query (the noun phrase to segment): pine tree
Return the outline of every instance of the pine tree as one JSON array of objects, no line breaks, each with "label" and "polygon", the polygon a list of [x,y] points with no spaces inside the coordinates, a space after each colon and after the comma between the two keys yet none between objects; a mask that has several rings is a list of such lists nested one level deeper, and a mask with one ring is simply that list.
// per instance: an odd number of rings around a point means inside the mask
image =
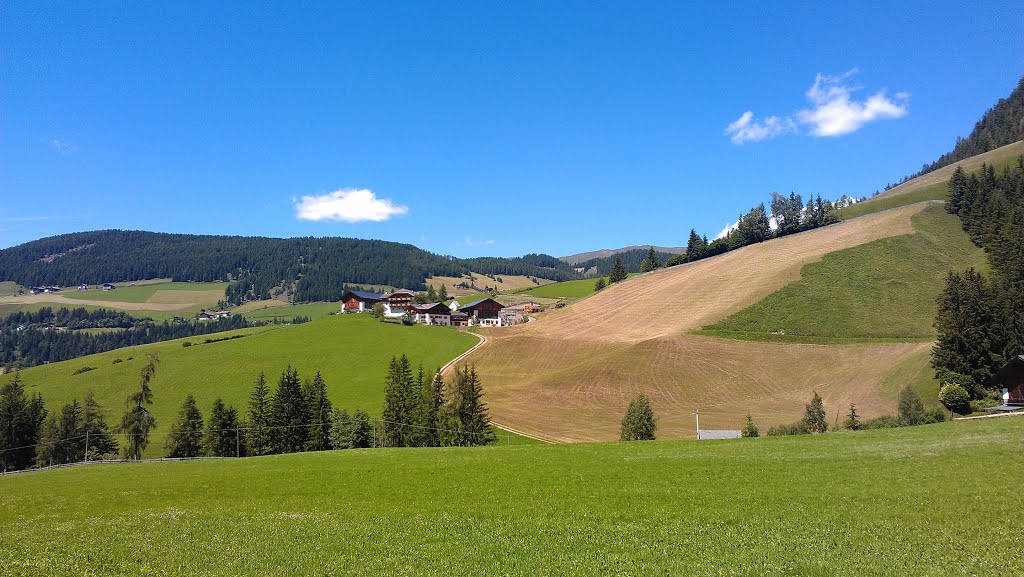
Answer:
[{"label": "pine tree", "polygon": [[427,302],[432,303],[437,302],[438,298],[437,294],[433,286],[434,285],[428,285],[428,290],[425,297]]},{"label": "pine tree", "polygon": [[310,424],[309,435],[306,444],[306,451],[321,451],[330,449],[330,434],[332,406],[327,394],[327,387],[321,374],[318,370],[305,396],[309,413],[308,420]]},{"label": "pine tree", "polygon": [[83,428],[87,436],[87,443],[85,459],[90,460],[104,459],[117,454],[119,448],[119,444],[112,434],[105,420],[104,410],[95,398],[93,393],[90,389],[86,395],[83,405]]},{"label": "pine tree", "polygon": [[460,446],[483,445],[488,444],[496,440],[486,405],[482,399],[482,387],[475,367],[456,367],[448,387],[448,402],[439,415],[440,428],[444,430],[442,436],[442,444]]},{"label": "pine tree", "polygon": [[967,190],[967,178],[961,166],[957,166],[948,184],[949,192],[948,202],[946,204],[946,211],[952,214],[959,214],[963,200]]},{"label": "pine tree", "polygon": [[594,291],[596,292],[601,290],[605,288],[606,287],[606,283],[604,277],[599,277],[595,283]]},{"label": "pine tree", "polygon": [[275,453],[288,453],[299,452],[303,450],[307,437],[308,413],[298,372],[289,365],[279,378],[278,386],[271,402],[271,420],[273,428],[271,436]]},{"label": "pine tree", "polygon": [[416,446],[438,446],[439,438],[437,430],[439,413],[444,402],[444,380],[438,371],[430,380],[424,378],[422,365],[421,364],[417,379],[417,389],[420,393],[417,408],[417,433]]},{"label": "pine tree", "polygon": [[759,431],[758,427],[754,423],[752,417],[750,413],[748,413],[746,423],[742,430],[741,435],[745,438],[752,438],[759,437]]},{"label": "pine tree", "polygon": [[439,301],[443,302],[448,300],[448,295],[446,287],[442,282],[437,296]]},{"label": "pine tree", "polygon": [[225,405],[219,396],[215,401],[211,412],[204,441],[206,452],[209,456],[221,457],[242,456],[241,443],[237,409]]},{"label": "pine tree", "polygon": [[624,265],[620,257],[616,254],[609,276],[609,285],[627,279],[627,273]]},{"label": "pine tree", "polygon": [[263,373],[258,374],[253,391],[250,396],[249,407],[249,429],[247,433],[247,444],[248,454],[255,455],[268,455],[272,450],[271,427],[272,417],[272,400],[270,396],[270,391]]},{"label": "pine tree", "polygon": [[851,402],[848,416],[844,422],[845,429],[854,431],[861,430],[862,424],[856,411],[855,404]]},{"label": "pine tree", "polygon": [[642,393],[636,396],[630,403],[622,420],[620,430],[620,441],[655,440],[656,422],[648,397]]},{"label": "pine tree", "polygon": [[706,239],[703,238],[696,233],[695,229],[691,229],[685,254],[686,260],[692,262],[703,258],[707,247]]},{"label": "pine tree", "polygon": [[166,446],[169,458],[194,458],[202,455],[204,451],[203,436],[204,423],[202,415],[193,396],[187,395],[179,412],[178,417],[167,437]]},{"label": "pine tree", "polygon": [[822,398],[814,391],[811,402],[805,406],[805,414],[802,420],[802,424],[809,433],[824,433],[828,430]]},{"label": "pine tree", "polygon": [[118,427],[118,432],[125,434],[127,438],[124,453],[126,459],[140,460],[144,449],[148,446],[149,433],[156,425],[155,417],[144,406],[152,404],[153,394],[149,384],[155,373],[158,357],[154,354],[149,354],[147,363],[140,372],[140,386],[139,391],[128,395],[127,402],[129,408]]},{"label": "pine tree", "polygon": [[653,249],[653,246],[650,246],[645,258],[641,261],[640,273],[651,272],[661,267],[660,262],[656,254]]},{"label": "pine tree", "polygon": [[352,417],[351,433],[350,437],[351,441],[351,448],[368,448],[374,446],[374,441],[373,426],[371,418],[366,412],[357,409]]},{"label": "pine tree", "polygon": [[399,358],[392,358],[385,384],[385,405],[382,415],[382,438],[385,446],[402,447],[411,445],[414,434],[416,417],[415,412],[418,391],[414,391],[412,372],[409,361],[404,354]]},{"label": "pine tree", "polygon": [[331,414],[330,443],[333,449],[347,449],[352,448],[351,434],[352,428],[351,418],[347,410],[338,408],[333,410]]},{"label": "pine tree", "polygon": [[35,457],[35,450],[32,446],[39,442],[42,424],[46,419],[46,411],[40,396],[38,402],[34,401],[37,395],[30,399],[26,397],[20,378],[20,372],[16,370],[13,379],[0,387],[0,471],[20,470],[31,466]]}]

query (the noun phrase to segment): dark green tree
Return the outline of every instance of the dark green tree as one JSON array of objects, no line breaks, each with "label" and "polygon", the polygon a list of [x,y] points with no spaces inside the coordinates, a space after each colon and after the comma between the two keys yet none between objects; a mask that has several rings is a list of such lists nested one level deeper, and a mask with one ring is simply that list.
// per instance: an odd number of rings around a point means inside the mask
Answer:
[{"label": "dark green tree", "polygon": [[606,286],[606,282],[604,278],[605,277],[599,277],[595,283],[594,291],[596,292],[601,290],[605,288]]},{"label": "dark green tree", "polygon": [[249,401],[249,428],[247,432],[247,448],[248,454],[257,456],[270,454],[272,450],[272,411],[273,411],[271,394],[262,371],[258,376]]},{"label": "dark green tree", "polygon": [[640,271],[641,273],[650,272],[660,268],[661,264],[651,245],[646,255],[641,262]]},{"label": "dark green tree", "polygon": [[848,415],[844,423],[844,429],[856,431],[862,429],[862,424],[856,411],[855,404],[851,402]]},{"label": "dark green tree", "polygon": [[225,405],[219,396],[215,401],[211,412],[204,441],[206,453],[211,456],[220,457],[242,456],[242,442],[237,410],[233,407]]},{"label": "dark green tree", "polygon": [[124,454],[126,459],[140,460],[143,451],[148,445],[150,431],[156,426],[156,419],[145,406],[152,404],[153,394],[149,384],[155,374],[157,359],[156,354],[148,354],[147,359],[147,364],[141,369],[139,390],[127,396],[128,409],[118,427],[118,432],[126,435],[126,443],[124,449]]},{"label": "dark green tree", "polygon": [[487,408],[482,399],[482,387],[475,367],[455,367],[449,386],[447,405],[439,418],[442,427],[442,444],[460,446],[483,445],[494,442],[496,437],[491,426]]},{"label": "dark green tree", "polygon": [[192,458],[201,456],[204,452],[204,420],[192,394],[187,395],[179,412],[178,417],[167,437],[166,446],[169,458]]},{"label": "dark green tree", "polygon": [[382,416],[382,439],[385,445],[396,447],[411,446],[415,437],[416,409],[418,398],[418,391],[414,389],[412,372],[409,361],[404,354],[398,358],[392,357],[385,383],[385,404]]},{"label": "dark green tree", "polygon": [[330,435],[332,406],[328,396],[325,382],[319,370],[305,392],[307,408],[309,412],[308,420],[310,424],[309,433],[305,450],[314,451],[330,450]]},{"label": "dark green tree", "polygon": [[647,440],[655,440],[656,420],[648,397],[641,392],[631,401],[621,422],[620,433],[620,440],[624,441]]},{"label": "dark green tree", "polygon": [[627,272],[623,263],[620,257],[616,254],[609,276],[609,285],[627,279]]},{"label": "dark green tree", "polygon": [[685,256],[688,261],[695,261],[704,258],[707,247],[707,243],[705,239],[698,235],[695,229],[691,229],[687,244]]},{"label": "dark green tree", "polygon": [[20,372],[16,371],[12,380],[0,387],[0,470],[7,471],[25,469],[32,465],[35,455],[34,445],[39,441],[40,429],[46,417],[46,411],[41,398],[35,401],[37,395],[30,399],[26,395],[20,379]]},{"label": "dark green tree", "polygon": [[906,385],[900,392],[898,400],[898,418],[902,425],[907,426],[918,425],[924,423],[926,416],[925,410],[922,402],[917,392],[913,389],[911,385]]},{"label": "dark green tree", "polygon": [[289,365],[279,378],[278,386],[271,402],[272,441],[275,453],[288,453],[299,452],[304,449],[308,432],[308,412],[298,372]]},{"label": "dark green tree", "polygon": [[447,291],[446,286],[442,283],[438,292],[437,297],[440,302],[447,301],[449,297]]},{"label": "dark green tree", "polygon": [[749,412],[746,419],[746,423],[741,432],[742,437],[747,438],[752,438],[759,437],[759,431],[758,427],[754,423],[752,417]]},{"label": "dark green tree", "polygon": [[109,458],[119,452],[119,444],[113,436],[105,419],[105,411],[95,398],[93,393],[90,389],[86,395],[83,405],[83,427],[86,437],[85,460],[96,460]]}]

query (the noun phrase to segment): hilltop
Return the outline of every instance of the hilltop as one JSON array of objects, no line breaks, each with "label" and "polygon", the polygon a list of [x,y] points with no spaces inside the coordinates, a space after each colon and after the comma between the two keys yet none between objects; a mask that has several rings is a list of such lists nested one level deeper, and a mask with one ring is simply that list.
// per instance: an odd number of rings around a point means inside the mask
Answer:
[{"label": "hilltop", "polygon": [[[604,259],[619,254],[634,251],[646,251],[652,245],[634,245],[615,249],[602,249],[559,257],[560,260],[571,265],[578,265],[587,261],[598,259]],[[674,254],[685,254],[687,247],[670,247],[652,246],[656,252],[669,255]]]}]

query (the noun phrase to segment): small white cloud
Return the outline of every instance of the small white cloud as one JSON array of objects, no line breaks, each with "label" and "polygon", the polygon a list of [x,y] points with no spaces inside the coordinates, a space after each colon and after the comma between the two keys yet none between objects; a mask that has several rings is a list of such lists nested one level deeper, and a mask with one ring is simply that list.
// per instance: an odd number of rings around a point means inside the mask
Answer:
[{"label": "small white cloud", "polygon": [[49,140],[49,144],[60,154],[64,154],[77,151],[77,147],[73,144],[66,140],[58,137],[55,137]]},{"label": "small white cloud", "polygon": [[907,114],[907,102],[910,96],[905,92],[899,92],[891,100],[881,90],[861,103],[851,98],[851,94],[860,88],[848,86],[845,81],[857,71],[852,70],[840,76],[817,75],[814,85],[807,91],[806,96],[813,106],[798,112],[797,117],[801,123],[809,125],[811,134],[815,136],[839,136],[854,132],[867,123],[875,120],[899,118]]},{"label": "small white cloud", "polygon": [[776,116],[770,116],[762,121],[754,120],[752,111],[746,111],[741,117],[729,125],[725,130],[725,134],[730,135],[732,143],[739,145],[750,141],[755,142],[776,137],[782,134],[796,129],[795,123],[789,118],[783,119]]},{"label": "small white cloud", "polygon": [[713,240],[717,240],[725,237],[731,232],[737,229],[739,224],[738,219],[736,222],[730,225],[728,224],[715,236]]},{"label": "small white cloud", "polygon": [[367,221],[378,222],[385,221],[395,216],[407,214],[409,207],[395,204],[391,199],[378,199],[373,191],[366,189],[341,189],[327,194],[314,196],[303,196],[298,200],[292,199],[296,212],[296,217],[301,220],[318,221],[342,221],[352,223]]},{"label": "small white cloud", "polygon": [[470,247],[478,247],[488,245],[492,245],[496,242],[492,239],[484,240],[476,240],[469,236],[465,236],[465,244]]},{"label": "small white cloud", "polygon": [[752,111],[747,111],[725,129],[724,133],[730,136],[732,142],[738,145],[770,139],[789,132],[798,132],[800,124],[808,126],[810,134],[817,137],[835,137],[858,131],[863,125],[876,120],[901,118],[907,114],[910,95],[906,92],[898,92],[890,99],[883,90],[877,92],[863,101],[856,100],[851,95],[862,88],[849,84],[849,79],[859,73],[856,68],[838,76],[817,74],[813,85],[804,93],[811,106],[786,117],[770,116],[762,120],[756,120]]}]

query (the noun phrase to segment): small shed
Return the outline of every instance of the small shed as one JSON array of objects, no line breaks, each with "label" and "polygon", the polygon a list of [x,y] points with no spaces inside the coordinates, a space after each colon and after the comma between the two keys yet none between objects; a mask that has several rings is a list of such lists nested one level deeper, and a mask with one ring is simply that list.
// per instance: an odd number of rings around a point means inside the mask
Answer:
[{"label": "small shed", "polygon": [[1017,355],[993,376],[992,382],[1001,388],[1004,405],[1013,405],[1024,406],[1024,355]]}]

